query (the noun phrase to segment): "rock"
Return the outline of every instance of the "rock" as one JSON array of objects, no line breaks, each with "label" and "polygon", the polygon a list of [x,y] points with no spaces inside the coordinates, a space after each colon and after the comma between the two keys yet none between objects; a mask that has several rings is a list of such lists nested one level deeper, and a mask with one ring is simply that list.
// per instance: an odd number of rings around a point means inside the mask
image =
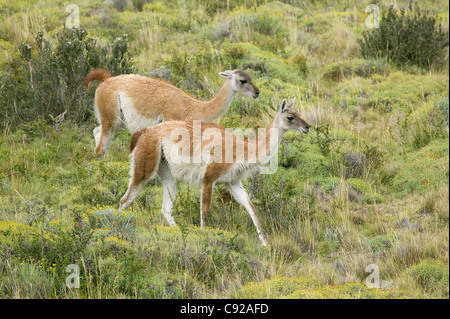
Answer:
[{"label": "rock", "polygon": [[416,223],[412,223],[408,218],[404,217],[402,220],[397,223],[398,228],[402,229],[411,230],[421,230],[421,228],[420,224]]},{"label": "rock", "polygon": [[348,152],[343,155],[345,160],[346,170],[346,178],[356,178],[362,176],[362,175],[364,171],[364,166],[366,159],[364,155],[360,153],[356,153]]}]

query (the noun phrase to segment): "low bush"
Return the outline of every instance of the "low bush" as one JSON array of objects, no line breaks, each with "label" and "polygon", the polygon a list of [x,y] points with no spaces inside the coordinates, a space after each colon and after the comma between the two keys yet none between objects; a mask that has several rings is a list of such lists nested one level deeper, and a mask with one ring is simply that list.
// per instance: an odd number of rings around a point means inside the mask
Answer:
[{"label": "low bush", "polygon": [[389,73],[387,76],[375,75],[369,78],[364,78],[356,77],[352,79],[348,79],[340,83],[337,88],[337,93],[333,99],[333,104],[338,107],[351,112],[360,107],[363,109],[372,108],[378,112],[385,113],[397,111],[403,114],[407,114],[415,110],[421,105],[438,96],[445,94],[447,90],[446,84],[440,80],[421,75],[412,75],[400,71]]},{"label": "low bush", "polygon": [[379,57],[384,57],[400,65],[406,65],[411,64],[426,68],[434,67],[438,68],[442,67],[448,53],[447,49],[448,45],[448,31],[444,30],[436,18],[429,13],[417,7],[413,10],[413,8],[396,10],[393,6],[381,11],[379,28],[374,28],[364,33],[360,43],[362,56],[366,58]]},{"label": "low bush", "polygon": [[6,117],[0,125],[7,126],[33,120],[40,116],[49,122],[62,121],[69,119],[75,122],[85,122],[92,113],[91,106],[92,95],[88,95],[83,85],[84,79],[89,71],[96,68],[104,68],[115,74],[130,73],[133,69],[133,62],[128,51],[128,45],[126,37],[119,37],[109,42],[103,46],[98,44],[96,39],[88,36],[86,30],[73,28],[74,29],[64,29],[57,33],[57,39],[55,43],[50,42],[40,31],[36,36],[35,42],[30,44],[22,43],[18,48],[21,54],[21,59],[9,61],[0,71],[0,84],[5,90],[0,101],[0,111]]},{"label": "low bush", "polygon": [[393,163],[397,171],[392,180],[392,185],[396,191],[402,194],[413,193],[424,194],[429,191],[438,189],[442,186],[449,184],[449,169],[448,140],[443,139],[439,139],[432,142],[427,146],[409,154],[403,159],[398,159]]},{"label": "low bush", "polygon": [[258,283],[248,283],[235,292],[234,298],[265,299],[346,299],[354,298],[361,299],[380,299],[403,298],[411,298],[411,296],[403,291],[395,290],[372,289],[361,283],[349,283],[333,285],[327,285],[315,279],[304,277],[297,277],[293,278],[283,277],[277,277]]},{"label": "low bush", "polygon": [[436,260],[426,259],[420,263],[409,268],[407,272],[415,281],[421,288],[431,293],[437,293],[448,297],[449,293],[448,286],[449,288],[449,266],[440,261]]}]

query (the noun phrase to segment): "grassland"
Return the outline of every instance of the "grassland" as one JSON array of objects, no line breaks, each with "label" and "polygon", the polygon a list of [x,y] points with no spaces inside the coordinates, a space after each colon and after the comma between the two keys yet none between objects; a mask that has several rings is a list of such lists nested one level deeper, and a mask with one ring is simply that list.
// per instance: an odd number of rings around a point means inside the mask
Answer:
[{"label": "grassland", "polygon": [[[238,96],[218,123],[229,128],[266,127],[281,99],[297,97],[296,107],[313,127],[309,135],[287,134],[278,152],[279,166],[275,174],[252,176],[243,182],[258,210],[258,215],[270,243],[269,249],[261,246],[249,215],[220,186],[216,188],[206,230],[200,230],[199,190],[180,184],[173,214],[180,227],[168,228],[161,213],[162,192],[160,180],[153,181],[128,211],[118,211],[119,200],[126,190],[129,176],[128,149],[130,133],[121,131],[102,160],[95,155],[92,130],[96,125],[92,109],[93,95],[84,93],[87,104],[75,110],[66,98],[63,106],[70,110],[64,120],[56,120],[59,110],[46,105],[52,116],[41,116],[40,105],[27,105],[41,92],[13,90],[5,85],[11,73],[28,74],[28,65],[17,48],[28,42],[33,58],[36,54],[36,36],[39,31],[51,43],[56,43],[67,16],[65,1],[0,1],[0,68],[1,82],[0,189],[0,298],[449,298],[449,113],[448,54],[444,64],[427,69],[409,65],[399,65],[382,57],[363,58],[358,41],[367,29],[365,8],[371,1],[273,1],[219,1],[213,0],[148,2],[144,1],[71,1],[80,7],[80,25],[103,46],[126,33],[133,72],[154,77],[162,77],[198,98],[212,97],[221,85],[220,71],[237,68],[246,69],[262,93],[256,100]],[[441,19],[439,23],[448,31],[448,3],[426,1],[419,4]],[[72,263],[80,267],[80,289],[66,287],[66,267]],[[366,267],[377,265],[383,288],[368,288]],[[407,1],[397,1],[397,6],[407,7]],[[29,83],[24,75],[17,83]],[[381,10],[391,4],[379,2]]]}]

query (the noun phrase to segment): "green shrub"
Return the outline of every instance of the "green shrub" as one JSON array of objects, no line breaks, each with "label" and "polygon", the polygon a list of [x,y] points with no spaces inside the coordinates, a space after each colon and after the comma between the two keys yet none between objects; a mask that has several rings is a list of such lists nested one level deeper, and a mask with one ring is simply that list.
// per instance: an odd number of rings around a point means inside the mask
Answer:
[{"label": "green shrub", "polygon": [[282,15],[272,13],[274,12],[264,7],[261,7],[257,9],[246,9],[241,7],[237,8],[234,23],[243,23],[248,25],[255,31],[263,35],[271,36],[276,37],[281,37],[286,36],[288,31],[283,24]]},{"label": "green shrub", "polygon": [[50,298],[55,284],[55,279],[54,272],[48,272],[42,269],[37,264],[19,260],[19,262],[16,262],[9,266],[8,273],[3,275],[0,281],[0,298],[17,299],[46,299]]},{"label": "green shrub", "polygon": [[135,9],[139,11],[143,11],[144,7],[147,3],[153,3],[153,0],[132,0],[133,5]]},{"label": "green shrub", "polygon": [[427,259],[420,263],[409,268],[408,273],[416,282],[416,283],[426,291],[433,294],[438,294],[438,296],[448,298],[449,294],[449,266],[440,261]]},{"label": "green shrub", "polygon": [[327,151],[331,148],[331,138],[328,136],[321,136],[320,133],[313,137],[307,140],[297,134],[288,133],[281,142],[279,147],[278,158],[279,165],[286,168],[297,168],[298,170],[299,178],[303,178],[306,179],[316,177],[318,178],[327,176],[331,173],[330,166],[330,159],[325,155],[328,155]]},{"label": "green shrub", "polygon": [[223,278],[227,278],[238,272],[243,279],[248,280],[258,271],[261,271],[262,265],[257,264],[249,257],[248,252],[249,247],[245,245],[241,236],[225,231],[208,228],[202,229],[188,225],[183,222],[178,220],[180,227],[166,227],[157,225],[149,230],[146,234],[142,234],[141,240],[146,243],[144,250],[154,265],[159,265],[171,273],[183,272],[191,276],[208,287],[213,287],[218,285]]},{"label": "green shrub", "polygon": [[380,203],[384,201],[384,197],[380,194],[374,193],[367,193],[369,194],[364,194],[363,198],[362,196],[362,201],[365,203],[369,204],[373,204]]},{"label": "green shrub", "polygon": [[125,211],[114,209],[111,207],[102,207],[98,205],[95,209],[89,211],[82,215],[84,219],[84,222],[88,224],[90,228],[97,232],[93,235],[98,239],[116,238],[130,240],[134,238],[136,233],[135,224],[135,213],[130,210]]},{"label": "green shrub", "polygon": [[415,149],[419,149],[429,144],[433,140],[437,138],[443,138],[448,137],[448,96],[438,99],[434,99],[424,105],[412,113],[406,118],[404,120],[402,124],[405,131],[409,133],[410,139],[408,139]]},{"label": "green shrub", "polygon": [[122,12],[128,8],[128,1],[126,0],[112,0],[112,4],[117,11]]},{"label": "green shrub", "polygon": [[101,67],[107,69],[114,74],[128,73],[133,70],[132,61],[128,52],[128,44],[125,37],[119,37],[103,46],[97,45],[97,40],[87,36],[87,32],[83,29],[64,29],[58,33],[56,42],[52,43],[44,37],[42,32],[38,33],[32,45],[24,43],[18,47],[23,60],[12,60],[0,72],[0,85],[6,89],[0,100],[0,112],[6,116],[0,125],[16,124],[20,122],[35,120],[39,115],[50,122],[59,115],[67,111],[65,118],[78,122],[85,122],[92,113],[91,106],[92,95],[88,95],[83,85],[84,79],[90,70]]},{"label": "green shrub", "polygon": [[301,277],[291,278],[282,276],[278,276],[262,282],[251,282],[246,284],[233,294],[233,298],[254,299],[258,299],[281,298],[291,294],[300,289],[316,289],[324,285],[319,281],[313,278]]},{"label": "green shrub", "polygon": [[396,173],[392,180],[392,184],[395,190],[401,194],[412,193],[424,194],[449,183],[449,157],[448,152],[449,150],[448,139],[439,139],[432,142],[424,148],[406,155],[405,159],[396,158],[393,163]]},{"label": "green shrub", "polygon": [[299,277],[291,278],[279,276],[259,283],[253,282],[246,284],[233,293],[233,298],[256,299],[264,299],[268,298],[281,299],[355,299],[379,299],[402,298],[411,298],[411,295],[401,291],[390,289],[386,290],[382,289],[372,289],[361,283],[354,282],[342,284],[331,285],[327,285],[315,279],[304,277]]},{"label": "green shrub", "polygon": [[249,7],[256,6],[263,1],[259,0],[254,0],[246,1],[242,5],[242,1],[236,0],[220,1],[222,0],[199,0],[198,3],[202,5],[206,8],[206,12],[210,17],[214,17],[218,12],[230,10],[239,6],[244,6]]},{"label": "green shrub", "polygon": [[306,76],[308,72],[307,58],[306,56],[302,54],[297,54],[293,59],[294,64],[297,66],[299,73],[303,75],[304,76]]},{"label": "green shrub", "polygon": [[141,278],[136,287],[136,290],[139,298],[164,299],[176,299],[187,298],[192,299],[195,295],[195,289],[200,284],[195,280],[184,274],[174,275],[176,274],[158,273],[143,273]]},{"label": "green shrub", "polygon": [[246,49],[241,46],[237,45],[231,45],[233,46],[228,46],[224,47],[224,52],[226,56],[230,59],[231,69],[235,69],[238,68],[238,63],[248,54]]},{"label": "green shrub", "polygon": [[[255,41],[258,46],[265,50],[267,50],[276,54],[280,54],[280,55],[284,56],[284,50],[286,47],[287,43],[285,39],[262,34],[263,35],[259,35]],[[301,72],[301,67],[300,70]]]},{"label": "green shrub", "polygon": [[203,46],[199,46],[190,50],[172,50],[170,56],[158,63],[162,66],[170,70],[170,76],[169,81],[176,86],[186,90],[197,95],[205,94],[207,93],[206,88],[203,83],[204,78],[201,72],[208,70],[212,63],[214,54],[210,49]]},{"label": "green shrub", "polygon": [[444,61],[446,57],[446,48],[448,45],[448,31],[444,30],[435,17],[424,11],[417,8],[413,11],[402,9],[398,11],[391,7],[381,11],[379,28],[375,28],[365,32],[360,42],[362,55],[367,58],[376,57],[384,57],[396,63],[403,65],[413,64],[418,66],[427,68],[434,67],[442,67]]},{"label": "green shrub", "polygon": [[87,252],[91,254],[95,254],[95,256],[110,257],[114,257],[122,255],[133,251],[131,244],[127,241],[120,239],[116,237],[102,237],[96,241],[91,241],[89,246]]},{"label": "green shrub", "polygon": [[369,78],[376,74],[381,75],[386,75],[390,72],[389,65],[385,59],[375,59],[349,59],[332,63],[326,67],[324,72],[323,77],[326,80],[340,81],[346,78],[356,77],[355,76],[363,78]]},{"label": "green shrub", "polygon": [[0,13],[5,14],[9,14],[16,13],[21,11],[26,7],[34,5],[36,2],[36,0],[28,0],[26,1],[20,0],[16,1],[1,1],[0,4]]},{"label": "green shrub", "polygon": [[368,239],[367,243],[372,250],[372,251],[385,253],[388,248],[392,247],[392,243],[397,239],[394,236],[390,235],[381,235]]},{"label": "green shrub", "polygon": [[426,102],[438,96],[444,95],[447,91],[447,87],[445,82],[436,78],[431,78],[427,76],[410,74],[399,71],[390,73],[386,76],[374,75],[370,78],[358,78],[348,79],[338,85],[335,97],[333,99],[333,104],[351,112],[358,108],[366,109],[371,108],[383,113],[389,113],[393,111],[398,111],[402,114],[408,114],[412,111],[416,110],[422,103]]},{"label": "green shrub", "polygon": [[[71,201],[66,203],[69,205],[72,203],[77,204],[87,204],[91,206],[99,205],[103,207],[109,205],[117,205],[120,198],[126,191],[128,178],[129,178],[128,170],[129,165],[128,162],[115,162],[91,161],[79,170],[90,177],[82,186],[78,185],[74,186],[73,197],[67,198]],[[97,183],[100,179],[103,183]]]},{"label": "green shrub", "polygon": [[363,203],[372,204],[383,202],[384,199],[382,195],[372,191],[370,185],[366,182],[360,179],[356,178],[351,178],[343,180],[338,177],[330,177],[320,178],[314,178],[316,185],[320,186],[323,192],[330,194],[337,195],[339,190],[343,185],[346,190],[347,195],[349,199],[358,202],[362,201]]}]

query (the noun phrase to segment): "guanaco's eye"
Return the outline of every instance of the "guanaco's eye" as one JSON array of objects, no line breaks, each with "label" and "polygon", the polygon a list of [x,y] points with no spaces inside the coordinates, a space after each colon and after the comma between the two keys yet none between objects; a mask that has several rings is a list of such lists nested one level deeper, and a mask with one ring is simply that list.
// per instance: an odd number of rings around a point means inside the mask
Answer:
[{"label": "guanaco's eye", "polygon": [[289,116],[286,118],[290,121],[292,121],[294,118],[295,117]]},{"label": "guanaco's eye", "polygon": [[240,83],[243,84],[247,83],[247,80],[240,80]]}]

